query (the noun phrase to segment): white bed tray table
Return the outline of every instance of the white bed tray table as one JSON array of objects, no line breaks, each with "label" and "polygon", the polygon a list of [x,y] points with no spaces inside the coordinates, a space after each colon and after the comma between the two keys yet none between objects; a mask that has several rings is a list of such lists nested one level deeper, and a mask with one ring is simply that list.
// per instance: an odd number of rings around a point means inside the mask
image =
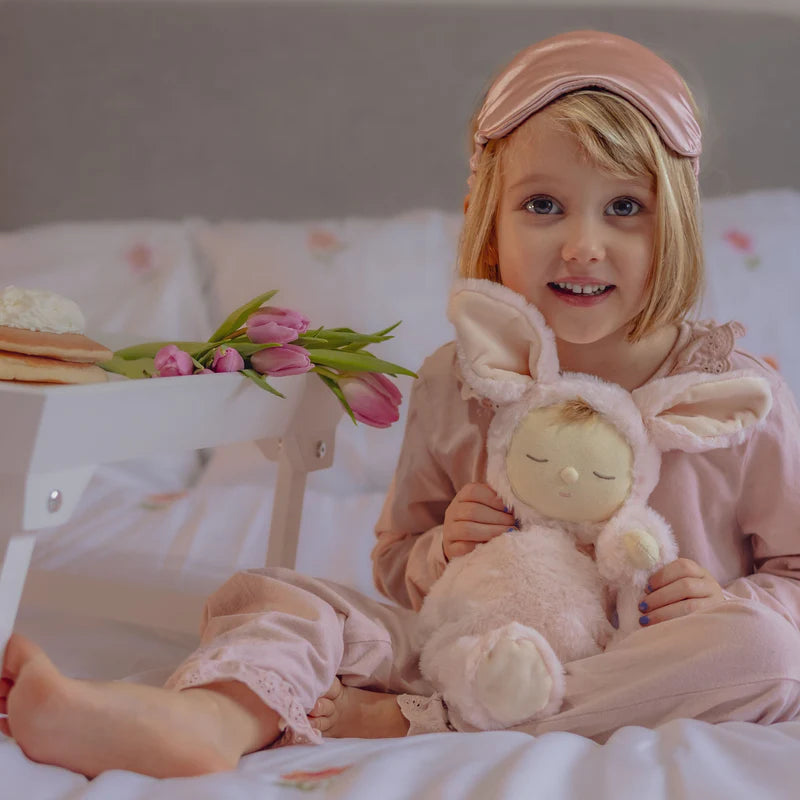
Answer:
[{"label": "white bed tray table", "polygon": [[285,398],[273,396],[236,372],[145,380],[130,380],[113,376],[107,383],[73,386],[0,383],[0,449],[0,553],[6,547],[0,578],[0,651],[4,652],[23,594],[26,606],[64,610],[183,631],[197,632],[204,598],[179,592],[159,591],[52,572],[28,570],[37,532],[68,521],[98,464],[243,441],[255,441],[266,455],[279,463],[265,564],[294,567],[307,472],[331,466],[334,450],[335,428],[343,413],[338,400],[314,373],[270,380]]}]

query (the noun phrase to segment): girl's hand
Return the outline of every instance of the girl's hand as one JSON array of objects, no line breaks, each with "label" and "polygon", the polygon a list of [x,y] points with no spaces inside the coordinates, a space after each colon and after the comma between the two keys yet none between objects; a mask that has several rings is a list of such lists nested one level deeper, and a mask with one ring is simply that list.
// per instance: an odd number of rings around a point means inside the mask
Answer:
[{"label": "girl's hand", "polygon": [[651,576],[648,586],[649,591],[645,595],[639,608],[643,615],[640,619],[640,625],[650,625],[683,616],[718,603],[724,599],[722,588],[709,572],[692,560],[685,558],[679,558],[663,567]]},{"label": "girl's hand", "polygon": [[502,500],[488,485],[480,483],[471,483],[462,487],[451,502],[445,514],[443,529],[443,549],[447,561],[470,552],[479,544],[485,542],[507,531],[515,525],[514,515],[505,507]]}]

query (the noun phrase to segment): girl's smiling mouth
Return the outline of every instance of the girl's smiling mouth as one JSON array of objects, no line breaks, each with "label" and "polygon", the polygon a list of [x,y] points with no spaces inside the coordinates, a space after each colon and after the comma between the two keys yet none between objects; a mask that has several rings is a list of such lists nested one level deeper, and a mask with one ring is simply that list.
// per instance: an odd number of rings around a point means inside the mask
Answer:
[{"label": "girl's smiling mouth", "polygon": [[547,287],[562,300],[568,304],[585,307],[597,304],[615,290],[616,286],[612,284],[592,283],[569,281],[548,282]]}]

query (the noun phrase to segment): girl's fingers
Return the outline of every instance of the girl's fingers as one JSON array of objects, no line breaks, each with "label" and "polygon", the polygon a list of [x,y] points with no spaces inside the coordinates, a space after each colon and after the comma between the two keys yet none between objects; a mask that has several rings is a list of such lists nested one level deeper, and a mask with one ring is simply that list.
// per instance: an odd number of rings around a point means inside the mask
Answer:
[{"label": "girl's fingers", "polygon": [[508,527],[514,523],[514,516],[510,511],[500,510],[475,502],[458,503],[453,509],[448,516],[452,523],[464,522],[472,522],[488,524],[504,524],[509,523]]},{"label": "girl's fingers", "polygon": [[685,616],[712,605],[718,601],[714,598],[710,597],[703,597],[701,598],[692,598],[669,604],[653,611],[649,611],[641,616],[639,620],[641,626],[648,627],[658,623]]},{"label": "girl's fingers", "polygon": [[713,588],[705,579],[684,577],[651,592],[644,597],[639,607],[640,611],[645,614],[668,605],[687,599],[708,597],[712,594]]},{"label": "girl's fingers", "polygon": [[685,558],[679,558],[667,564],[659,570],[651,575],[648,584],[651,590],[654,591],[664,586],[686,577],[697,578],[705,577],[709,573],[692,560]]},{"label": "girl's fingers", "polygon": [[500,511],[504,511],[504,504],[502,500],[491,487],[486,484],[480,483],[471,483],[464,486],[457,494],[454,500],[459,501],[469,501],[482,504]]},{"label": "girl's fingers", "polygon": [[449,538],[451,544],[460,541],[475,543],[487,541],[499,535],[508,531],[514,524],[512,519],[510,523],[494,524],[490,524],[470,522],[455,522],[451,527],[451,534]]}]

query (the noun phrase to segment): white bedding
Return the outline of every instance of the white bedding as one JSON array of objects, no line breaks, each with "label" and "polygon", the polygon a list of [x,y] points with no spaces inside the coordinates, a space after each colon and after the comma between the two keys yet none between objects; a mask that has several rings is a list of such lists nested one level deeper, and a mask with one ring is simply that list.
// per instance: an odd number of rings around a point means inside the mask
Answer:
[{"label": "white bedding", "polygon": [[[244,756],[237,771],[194,778],[158,780],[123,771],[108,772],[91,781],[66,770],[32,763],[10,739],[0,742],[1,797],[43,800],[73,800],[95,798],[106,800],[178,800],[280,798],[314,797],[383,800],[398,798],[460,798],[477,800],[538,797],[554,800],[727,800],[762,798],[795,800],[800,776],[800,722],[786,722],[767,727],[746,723],[727,723],[714,726],[691,720],[676,720],[654,730],[635,727],[622,728],[603,746],[576,735],[556,733],[534,738],[518,732],[446,733],[391,740],[325,740],[321,746],[286,747]],[[59,619],[23,618],[20,629],[38,636],[53,654],[80,667],[75,647],[81,647],[85,668],[95,677],[105,677],[119,670],[123,655],[148,666],[180,657],[186,647],[172,637],[161,637],[126,626],[70,622],[70,633],[58,629]]]},{"label": "white bedding", "polygon": [[[308,310],[313,320],[332,308],[342,318],[317,320],[369,329],[404,319],[395,342],[376,352],[413,368],[450,334],[442,316],[459,219],[438,212],[417,212],[390,220],[210,225],[202,223],[128,223],[46,227],[0,236],[0,284],[34,285],[75,296],[94,329],[146,337],[205,338],[222,312],[262,290],[279,287],[283,302]],[[800,768],[800,722],[764,727],[734,723],[714,727],[693,721],[676,721],[656,731],[625,728],[602,747],[575,736],[555,733],[535,740],[518,733],[449,734],[394,741],[332,741],[319,748],[287,748],[247,756],[234,774],[160,782],[127,773],[107,773],[91,783],[69,772],[28,762],[12,741],[0,741],[0,798],[109,798],[298,797],[298,788],[282,774],[347,766],[342,774],[307,781],[324,797],[412,797],[679,798],[796,797]],[[32,567],[141,583],[207,593],[237,569],[263,565],[276,470],[250,443],[202,454],[184,453],[99,468],[71,521],[60,529],[41,534]],[[795,391],[800,391],[800,363],[795,344],[799,332],[786,282],[797,280],[800,193],[785,190],[705,202],[709,289],[706,309],[719,318],[738,317],[751,329],[744,346],[775,359]],[[402,439],[403,418],[391,430],[356,428],[345,418],[338,429],[334,467],[308,476],[297,565],[301,571],[347,583],[375,597],[369,558],[375,524]],[[195,637],[23,609],[18,628],[44,645],[65,672],[76,677],[117,678],[135,675],[155,684],[193,648]]]}]

